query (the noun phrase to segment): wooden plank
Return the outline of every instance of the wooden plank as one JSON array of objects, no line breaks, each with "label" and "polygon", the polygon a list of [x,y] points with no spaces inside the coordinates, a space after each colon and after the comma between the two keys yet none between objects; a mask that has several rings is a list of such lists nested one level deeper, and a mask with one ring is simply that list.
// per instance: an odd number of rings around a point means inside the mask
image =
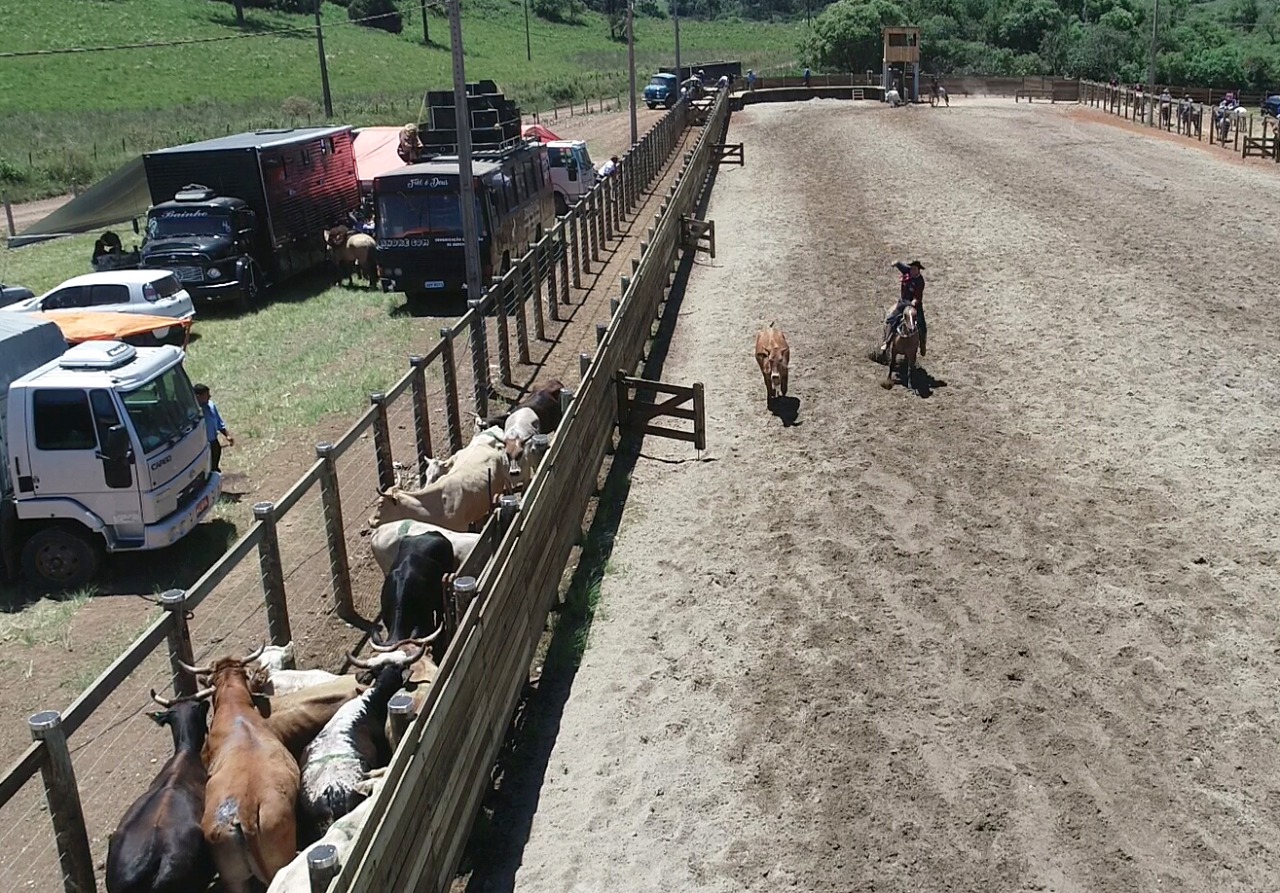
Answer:
[{"label": "wooden plank", "polygon": [[275,511],[277,518],[283,518],[288,511],[319,482],[321,469],[324,461],[317,459],[304,475],[286,492],[275,505]]},{"label": "wooden plank", "polygon": [[[667,417],[687,421],[697,421],[695,409],[687,408],[672,408],[666,409],[647,404],[638,404],[632,403],[630,411],[629,426],[646,424],[654,419]],[[691,394],[689,399],[693,399]]]},{"label": "wooden plank", "polygon": [[682,431],[650,425],[636,428],[636,432],[645,435],[654,435],[666,437],[672,439],[693,443],[697,443],[697,436],[695,432],[688,432]]},{"label": "wooden plank", "polygon": [[414,372],[412,368],[385,392],[386,397],[386,401],[388,405],[411,387]]},{"label": "wooden plank", "polygon": [[63,713],[62,726],[65,735],[71,736],[135,669],[139,667],[161,642],[165,642],[175,616],[167,610],[107,668],[97,678]]},{"label": "wooden plank", "polygon": [[45,757],[45,744],[41,741],[33,741],[0,779],[0,808],[8,803],[41,768]]},{"label": "wooden plank", "polygon": [[650,390],[662,393],[676,395],[691,399],[693,391],[691,386],[685,386],[628,376],[623,380],[628,386],[640,389]]}]

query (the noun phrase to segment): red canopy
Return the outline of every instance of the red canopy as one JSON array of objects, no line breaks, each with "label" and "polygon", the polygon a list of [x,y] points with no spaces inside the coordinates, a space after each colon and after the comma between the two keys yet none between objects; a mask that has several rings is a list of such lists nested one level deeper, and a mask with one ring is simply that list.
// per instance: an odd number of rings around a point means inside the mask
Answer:
[{"label": "red canopy", "polygon": [[522,136],[526,139],[531,139],[545,143],[561,139],[544,126],[540,124],[534,124],[527,124],[522,127]]},{"label": "red canopy", "polygon": [[367,127],[362,129],[355,135],[353,147],[356,158],[357,173],[362,189],[369,190],[375,177],[406,165],[397,152],[401,127]]}]

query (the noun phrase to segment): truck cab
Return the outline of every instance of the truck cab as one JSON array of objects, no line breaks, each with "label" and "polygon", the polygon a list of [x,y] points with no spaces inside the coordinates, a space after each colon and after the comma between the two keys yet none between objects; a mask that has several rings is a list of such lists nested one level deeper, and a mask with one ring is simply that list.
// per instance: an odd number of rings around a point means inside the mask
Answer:
[{"label": "truck cab", "polygon": [[[210,471],[210,456],[200,408],[183,365],[184,351],[172,346],[139,348],[117,341],[91,341],[66,349],[64,341],[58,355],[11,380],[0,406],[0,455],[4,460],[0,491],[0,569],[21,570],[40,588],[74,589],[91,581],[99,567],[102,552],[153,550],[175,544],[209,514],[221,492],[221,474]],[[11,341],[15,361],[23,351],[32,358],[32,339]]]},{"label": "truck cab", "polygon": [[674,106],[679,97],[679,83],[676,75],[668,73],[656,73],[651,79],[650,83],[644,88],[643,97],[645,102],[649,109],[656,109],[659,105],[669,108]]},{"label": "truck cab", "polygon": [[586,142],[582,140],[557,140],[546,143],[557,217],[566,213],[568,209],[594,188],[598,175],[590,157]]},{"label": "truck cab", "polygon": [[256,215],[242,199],[215,195],[213,190],[193,183],[177,193],[173,200],[154,206],[149,210],[141,253],[141,264],[144,268],[172,270],[196,301],[213,302],[229,301],[244,305],[254,302],[263,284],[252,257],[259,236]]}]

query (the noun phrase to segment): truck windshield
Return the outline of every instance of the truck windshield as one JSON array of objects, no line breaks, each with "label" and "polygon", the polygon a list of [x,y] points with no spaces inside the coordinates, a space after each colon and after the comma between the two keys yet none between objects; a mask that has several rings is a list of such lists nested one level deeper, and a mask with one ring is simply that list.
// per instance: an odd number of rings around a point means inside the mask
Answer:
[{"label": "truck windshield", "polygon": [[655,87],[668,88],[671,84],[671,78],[659,75],[652,78],[649,86]]},{"label": "truck windshield", "polygon": [[[415,236],[429,236],[462,238],[461,200],[458,193],[439,191],[425,192],[402,192],[379,195],[379,216],[378,221],[379,237],[385,239],[400,239]],[[476,218],[480,236],[487,234],[478,194],[476,200]]]},{"label": "truck windshield", "polygon": [[201,423],[202,414],[189,379],[181,366],[176,366],[140,388],[122,394],[122,398],[143,450],[147,455],[175,443]]},{"label": "truck windshield", "polygon": [[577,162],[580,170],[590,170],[593,166],[588,151],[586,147],[573,147],[573,156]]},{"label": "truck windshield", "polygon": [[232,233],[232,223],[229,214],[212,209],[191,208],[153,211],[147,221],[147,239],[194,235],[228,235]]}]

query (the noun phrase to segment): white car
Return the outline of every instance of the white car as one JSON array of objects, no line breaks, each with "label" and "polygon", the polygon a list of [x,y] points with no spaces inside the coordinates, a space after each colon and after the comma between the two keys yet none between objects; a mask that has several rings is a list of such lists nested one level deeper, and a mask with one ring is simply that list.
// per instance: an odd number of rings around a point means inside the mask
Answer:
[{"label": "white car", "polygon": [[134,269],[86,274],[68,280],[45,294],[0,308],[0,312],[37,312],[63,310],[89,310],[105,312],[120,312],[188,319],[194,317],[195,311],[190,295],[171,271],[161,270]]}]

